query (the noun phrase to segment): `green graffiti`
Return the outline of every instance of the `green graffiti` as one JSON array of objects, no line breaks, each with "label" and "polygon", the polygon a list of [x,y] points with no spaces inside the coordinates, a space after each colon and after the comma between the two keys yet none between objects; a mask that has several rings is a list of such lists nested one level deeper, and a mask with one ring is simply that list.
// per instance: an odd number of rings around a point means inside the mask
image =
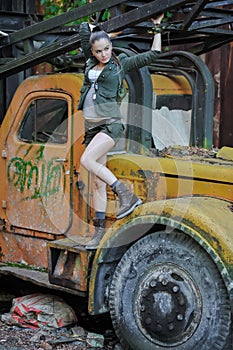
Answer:
[{"label": "green graffiti", "polygon": [[[8,179],[9,183],[15,187],[21,194],[25,193],[23,200],[35,199],[49,196],[57,193],[60,191],[65,192],[66,182],[65,170],[64,165],[56,162],[56,158],[50,160],[46,162],[43,155],[44,147],[42,147],[37,151],[37,156],[33,161],[24,159],[19,157],[15,157],[10,160],[8,167]],[[30,195],[26,195],[25,191],[30,192]],[[26,155],[31,151],[29,149]]]}]

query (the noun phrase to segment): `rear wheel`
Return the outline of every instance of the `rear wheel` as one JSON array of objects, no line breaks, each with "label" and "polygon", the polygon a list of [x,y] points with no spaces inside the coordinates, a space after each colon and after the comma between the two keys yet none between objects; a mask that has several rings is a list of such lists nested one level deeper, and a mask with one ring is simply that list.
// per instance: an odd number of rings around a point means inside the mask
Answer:
[{"label": "rear wheel", "polygon": [[205,251],[193,240],[178,232],[170,234],[163,232],[157,232],[143,238],[134,244],[125,254],[118,265],[114,274],[110,291],[110,312],[115,330],[124,348],[138,350],[146,349],[187,350],[195,349],[204,350],[228,350],[227,341],[230,335],[231,315],[230,302],[222,279],[214,263]]}]

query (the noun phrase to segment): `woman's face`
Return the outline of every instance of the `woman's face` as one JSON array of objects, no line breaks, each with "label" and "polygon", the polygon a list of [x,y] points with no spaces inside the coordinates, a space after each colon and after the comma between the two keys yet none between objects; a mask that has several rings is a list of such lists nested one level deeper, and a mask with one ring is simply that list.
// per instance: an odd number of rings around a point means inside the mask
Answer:
[{"label": "woman's face", "polygon": [[95,41],[92,45],[92,53],[95,58],[101,63],[106,64],[110,60],[112,53],[112,45],[110,41],[105,38],[101,38],[101,39]]}]

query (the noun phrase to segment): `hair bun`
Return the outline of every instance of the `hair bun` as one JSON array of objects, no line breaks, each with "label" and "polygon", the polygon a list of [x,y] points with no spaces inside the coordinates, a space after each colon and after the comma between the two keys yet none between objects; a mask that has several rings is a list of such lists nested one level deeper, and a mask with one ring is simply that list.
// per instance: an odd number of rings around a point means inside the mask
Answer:
[{"label": "hair bun", "polygon": [[92,32],[97,32],[102,31],[102,28],[101,27],[97,25],[98,26],[95,26],[92,30]]}]

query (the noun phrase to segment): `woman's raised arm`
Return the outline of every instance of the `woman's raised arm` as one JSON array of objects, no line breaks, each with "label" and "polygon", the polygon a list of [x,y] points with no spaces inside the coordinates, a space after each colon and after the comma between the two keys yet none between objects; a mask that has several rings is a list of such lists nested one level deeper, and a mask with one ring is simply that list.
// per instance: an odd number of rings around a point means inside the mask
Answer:
[{"label": "woman's raised arm", "polygon": [[[151,50],[160,51],[161,51],[162,44],[161,41],[161,33],[155,33],[151,48]],[[164,14],[161,14],[160,16],[154,19],[151,19],[154,25],[158,25],[161,24],[163,17],[164,19]]]}]

